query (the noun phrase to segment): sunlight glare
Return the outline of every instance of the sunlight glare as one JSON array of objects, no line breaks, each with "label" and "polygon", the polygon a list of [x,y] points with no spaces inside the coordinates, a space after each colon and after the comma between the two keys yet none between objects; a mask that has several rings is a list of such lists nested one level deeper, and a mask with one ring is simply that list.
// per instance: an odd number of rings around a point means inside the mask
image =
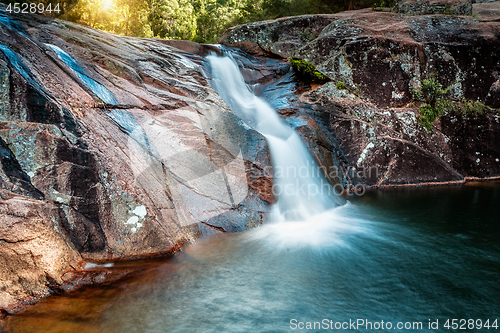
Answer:
[{"label": "sunlight glare", "polygon": [[104,10],[108,10],[112,8],[113,6],[113,0],[103,0],[102,3],[102,7]]}]

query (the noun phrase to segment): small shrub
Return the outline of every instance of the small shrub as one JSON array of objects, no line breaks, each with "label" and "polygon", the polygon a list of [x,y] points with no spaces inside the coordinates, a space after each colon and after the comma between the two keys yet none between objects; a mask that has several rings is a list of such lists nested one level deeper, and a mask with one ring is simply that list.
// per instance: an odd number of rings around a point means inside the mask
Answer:
[{"label": "small shrub", "polygon": [[462,101],[463,106],[463,111],[470,114],[483,115],[485,110],[490,109],[486,105],[478,101],[464,100],[466,101]]},{"label": "small shrub", "polygon": [[419,110],[420,115],[419,115],[418,119],[417,119],[420,124],[423,125],[427,132],[431,132],[434,124],[437,119],[442,113],[444,109],[444,107],[441,103],[437,103],[435,107],[433,107],[429,104],[425,104],[420,107]]},{"label": "small shrub", "polygon": [[460,113],[464,115],[483,115],[487,111],[492,109],[481,102],[477,101],[463,99],[459,101],[449,101],[445,106],[445,111],[450,112],[456,112]]},{"label": "small shrub", "polygon": [[311,81],[316,82],[324,82],[329,81],[331,79],[316,70],[315,66],[303,60],[292,58],[290,58],[289,61],[294,71],[304,78]]},{"label": "small shrub", "polygon": [[415,90],[411,90],[414,99],[423,103],[419,109],[420,116],[418,117],[418,121],[425,127],[428,132],[432,131],[433,126],[435,121],[442,113],[445,108],[450,102],[442,97],[448,92],[451,87],[443,88],[442,84],[436,79],[435,74],[431,74],[429,78],[423,80],[420,88]]},{"label": "small shrub", "polygon": [[338,90],[342,90],[346,89],[346,86],[344,82],[340,81],[338,81],[337,84],[337,86],[336,86]]},{"label": "small shrub", "polygon": [[420,89],[414,90],[411,91],[415,100],[423,102],[429,104],[433,107],[435,107],[438,101],[441,100],[444,95],[449,91],[451,87],[448,87],[444,89],[440,82],[436,79],[435,74],[431,74],[429,79],[423,79]]}]

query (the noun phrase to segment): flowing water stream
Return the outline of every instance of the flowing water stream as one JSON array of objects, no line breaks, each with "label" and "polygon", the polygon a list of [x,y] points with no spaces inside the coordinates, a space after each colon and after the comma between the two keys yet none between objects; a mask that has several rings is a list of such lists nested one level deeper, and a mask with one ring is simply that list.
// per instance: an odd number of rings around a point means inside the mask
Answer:
[{"label": "flowing water stream", "polygon": [[[387,331],[380,328],[381,322],[392,324],[392,331],[450,332],[444,326],[447,319],[474,319],[492,325],[500,316],[500,229],[497,206],[500,199],[500,183],[475,183],[468,186],[370,192],[345,204],[342,198],[330,192],[309,196],[295,189],[303,184],[323,187],[324,180],[319,174],[308,177],[277,176],[278,183],[293,190],[279,195],[273,214],[274,222],[244,233],[224,234],[199,241],[168,259],[153,265],[145,263],[142,272],[118,283],[93,287],[45,299],[27,311],[9,318],[8,332],[141,332],[289,332],[318,323],[310,332],[335,331],[335,323],[363,320],[364,325],[343,329],[352,332]],[[274,166],[315,167],[309,153],[295,132],[286,125],[266,102],[255,96],[245,84],[232,59],[208,57],[212,70],[212,82],[215,88],[233,109],[246,123],[265,135],[270,147]],[[465,326],[464,332],[478,332],[476,320],[472,329]],[[437,329],[429,329],[429,323],[439,320]],[[399,322],[410,329],[395,329]]]},{"label": "flowing water stream", "polygon": [[[443,327],[447,319],[480,319],[492,323],[500,314],[500,231],[497,206],[500,199],[500,183],[480,184],[462,187],[402,190],[368,193],[335,210],[330,219],[298,233],[269,225],[244,233],[225,234],[198,241],[164,262],[145,265],[141,273],[119,283],[94,287],[45,299],[25,312],[10,318],[8,332],[162,333],[167,332],[292,332],[290,320],[295,319],[301,322],[329,320],[340,322],[361,319],[373,322],[422,322],[424,329],[392,330],[396,332],[451,332]],[[439,330],[428,330],[428,320],[440,322]],[[369,332],[386,331],[360,329],[330,331]],[[475,329],[466,329],[462,332],[479,332]],[[329,331],[317,329],[308,332]],[[497,332],[492,329],[480,332]],[[111,270],[120,268],[118,263]]]},{"label": "flowing water stream", "polygon": [[235,61],[230,56],[220,57],[213,55],[208,57],[212,74],[212,86],[238,116],[250,126],[266,137],[270,150],[274,169],[277,170],[274,177],[277,199],[277,204],[273,207],[272,218],[273,222],[309,222],[315,223],[317,217],[334,208],[346,202],[335,190],[321,174],[309,151],[296,132],[283,122],[273,108],[262,99],[256,96],[246,84]]}]

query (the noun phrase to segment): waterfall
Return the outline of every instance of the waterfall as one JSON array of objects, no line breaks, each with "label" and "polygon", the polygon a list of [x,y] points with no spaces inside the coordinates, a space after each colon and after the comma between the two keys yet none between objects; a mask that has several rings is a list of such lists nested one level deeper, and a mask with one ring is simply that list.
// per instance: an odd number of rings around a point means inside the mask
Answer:
[{"label": "waterfall", "polygon": [[297,133],[285,123],[271,106],[252,92],[245,82],[235,61],[231,56],[221,57],[211,55],[207,57],[210,65],[212,78],[211,82],[212,86],[237,115],[248,125],[263,135],[267,140],[271,153],[275,182],[273,190],[278,202],[272,208],[271,219],[278,222],[299,221],[306,221],[312,217],[345,203],[344,198],[338,194],[324,177],[322,172]]}]

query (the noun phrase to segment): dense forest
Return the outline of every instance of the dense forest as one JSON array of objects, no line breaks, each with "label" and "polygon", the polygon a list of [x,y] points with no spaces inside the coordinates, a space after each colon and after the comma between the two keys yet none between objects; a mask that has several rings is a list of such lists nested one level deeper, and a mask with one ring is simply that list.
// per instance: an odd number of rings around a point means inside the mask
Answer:
[{"label": "dense forest", "polygon": [[[80,23],[99,29],[117,34],[142,37],[151,37],[190,40],[203,43],[214,43],[228,27],[244,23],[281,17],[308,14],[333,13],[345,10],[362,8],[377,5],[378,0],[79,0],[66,0],[60,4],[60,0],[42,0],[35,3],[52,4],[52,9],[59,2],[58,12],[50,13],[62,19]],[[13,0],[0,0],[6,4],[13,3]],[[28,2],[17,0],[14,2]]]}]

